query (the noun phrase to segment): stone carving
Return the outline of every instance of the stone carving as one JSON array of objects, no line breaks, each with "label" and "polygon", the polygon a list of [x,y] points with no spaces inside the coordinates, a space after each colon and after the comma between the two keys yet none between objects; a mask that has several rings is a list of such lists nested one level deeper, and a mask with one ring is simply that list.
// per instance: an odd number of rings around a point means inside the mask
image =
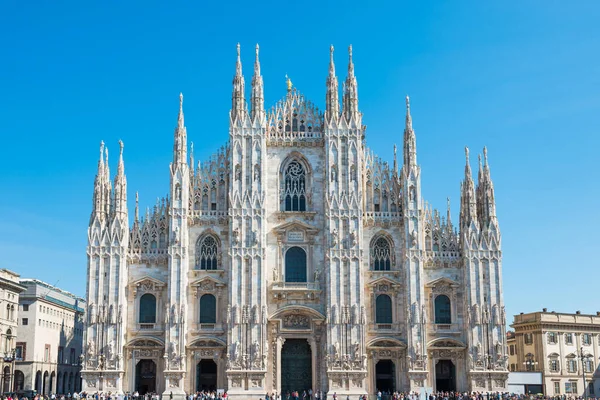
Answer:
[{"label": "stone carving", "polygon": [[360,358],[360,345],[357,341],[353,346],[353,356],[354,360],[359,360]]},{"label": "stone carving", "polygon": [[360,324],[362,325],[366,324],[367,319],[366,315],[366,311],[365,306],[361,306],[360,317]]},{"label": "stone carving", "polygon": [[356,231],[352,230],[354,231],[351,231],[349,237],[349,241],[350,247],[354,247],[356,245],[357,241]]},{"label": "stone carving", "polygon": [[294,329],[310,329],[310,321],[309,317],[304,315],[298,314],[289,314],[283,317],[283,328]]},{"label": "stone carving", "polygon": [[96,308],[95,304],[92,303],[89,307],[89,320],[90,324],[95,324],[97,319],[96,312]]},{"label": "stone carving", "polygon": [[178,314],[177,307],[174,303],[171,308],[171,323],[175,325],[177,323],[178,319]]},{"label": "stone carving", "polygon": [[340,344],[339,342],[335,342],[335,344],[333,346],[333,355],[335,358],[339,358],[340,356]]},{"label": "stone carving", "polygon": [[167,304],[165,304],[164,309],[164,320],[165,324],[168,324],[169,322],[169,314],[170,316],[169,305]]},{"label": "stone carving", "polygon": [[113,360],[114,356],[114,352],[113,343],[109,343],[106,345],[106,349],[105,349],[108,360]]},{"label": "stone carving", "polygon": [[93,341],[91,340],[89,340],[87,344],[87,357],[89,358],[93,358],[95,355],[95,346]]},{"label": "stone carving", "polygon": [[226,315],[226,323],[229,324],[231,323],[231,316],[232,310],[230,305],[227,306]]},{"label": "stone carving", "polygon": [[260,182],[260,167],[257,163],[254,167],[254,181],[256,182]]},{"label": "stone carving", "polygon": [[336,228],[334,228],[331,233],[331,247],[336,247],[338,242],[338,232]]},{"label": "stone carving", "polygon": [[479,325],[481,323],[479,306],[480,305],[476,304],[472,306],[473,310],[473,320],[475,325]]},{"label": "stone carving", "polygon": [[234,228],[232,232],[232,243],[233,245],[237,245],[239,242],[239,230],[238,228]]},{"label": "stone carving", "polygon": [[320,281],[320,277],[321,271],[318,269],[317,268],[314,272],[314,281],[315,283]]},{"label": "stone carving", "polygon": [[410,235],[410,245],[411,247],[415,247],[417,244],[417,237],[418,239],[417,233],[413,230]]},{"label": "stone carving", "polygon": [[267,308],[264,304],[262,307],[262,314],[261,312],[262,318],[262,324],[267,324],[268,318],[268,313]]},{"label": "stone carving", "polygon": [[117,323],[121,324],[122,323],[123,315],[122,316],[123,306],[121,305],[119,305],[118,312]]},{"label": "stone carving", "polygon": [[182,304],[180,308],[180,322],[181,324],[185,324],[186,314],[186,305],[184,304]]},{"label": "stone carving", "polygon": [[242,324],[247,324],[249,321],[249,306],[247,305],[243,305],[242,308]]},{"label": "stone carving", "polygon": [[337,316],[337,310],[336,305],[333,305],[331,308],[331,322],[332,324],[336,324],[338,323]]},{"label": "stone carving", "polygon": [[251,313],[252,319],[252,323],[257,324],[259,323],[259,317],[258,306],[256,305],[255,304],[252,308],[252,315]]}]

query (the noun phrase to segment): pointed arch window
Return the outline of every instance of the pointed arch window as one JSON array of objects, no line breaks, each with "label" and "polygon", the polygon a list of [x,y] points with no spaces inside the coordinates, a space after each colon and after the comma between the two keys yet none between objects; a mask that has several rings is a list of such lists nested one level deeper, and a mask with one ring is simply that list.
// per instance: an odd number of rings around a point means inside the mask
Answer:
[{"label": "pointed arch window", "polygon": [[145,293],[147,294],[142,295],[140,299],[139,310],[139,323],[156,323],[156,297],[149,293]]},{"label": "pointed arch window", "polygon": [[372,243],[370,251],[371,261],[371,269],[377,271],[389,271],[391,268],[391,264],[392,254],[390,242],[384,237],[379,237]]},{"label": "pointed arch window", "polygon": [[286,251],[285,258],[285,282],[307,282],[307,259],[306,252],[302,248],[298,247],[293,247]]},{"label": "pointed arch window", "polygon": [[306,211],[306,171],[302,164],[296,160],[292,160],[286,167],[284,173],[284,211]]},{"label": "pointed arch window", "polygon": [[390,296],[382,294],[376,297],[376,308],[375,312],[376,316],[376,324],[392,324],[392,302]]},{"label": "pointed arch window", "polygon": [[438,295],[435,299],[434,303],[435,307],[435,324],[451,324],[451,303],[449,298],[445,295]]},{"label": "pointed arch window", "polygon": [[196,253],[196,268],[203,270],[218,270],[219,253],[219,244],[217,238],[212,235],[206,235],[199,240],[197,244]]},{"label": "pointed arch window", "polygon": [[200,311],[199,322],[202,324],[216,324],[216,298],[211,294],[204,294],[200,299]]}]

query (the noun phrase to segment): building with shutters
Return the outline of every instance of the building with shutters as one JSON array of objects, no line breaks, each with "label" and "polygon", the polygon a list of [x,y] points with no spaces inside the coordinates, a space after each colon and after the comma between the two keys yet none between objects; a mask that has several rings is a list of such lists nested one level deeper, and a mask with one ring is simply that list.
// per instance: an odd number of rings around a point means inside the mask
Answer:
[{"label": "building with shutters", "polygon": [[509,366],[511,370],[523,372],[541,372],[545,394],[551,396],[580,396],[597,397],[600,392],[600,371],[598,367],[600,356],[600,311],[595,315],[576,313],[560,313],[544,309],[540,312],[524,313],[514,316],[512,327],[514,328],[514,338],[511,343],[514,347],[514,359]]},{"label": "building with shutters", "polygon": [[19,300],[19,335],[16,342],[17,356],[14,377],[16,392],[35,390],[38,394],[49,395],[53,393],[67,394],[82,390],[80,375],[84,328],[85,300],[73,294],[54,286],[36,279],[21,279],[20,283],[25,289],[21,294]]},{"label": "building with shutters", "polygon": [[394,148],[390,165],[372,153],[367,147],[351,48],[341,102],[332,46],[324,113],[301,94],[288,79],[280,101],[266,111],[257,47],[248,105],[239,45],[228,125],[223,127],[225,145],[206,161],[196,163],[184,122],[183,95],[180,100],[170,167],[169,195],[141,216],[137,194],[133,205],[128,201],[122,141],[116,175],[111,182],[107,150],[101,144],[88,236],[86,347],[82,374],[85,391],[158,392],[178,397],[200,389],[226,389],[233,398],[260,398],[267,392],[318,390],[347,395],[433,387],[437,390],[504,390],[508,376],[502,287],[501,238],[487,153],[480,160],[477,184],[473,180],[467,151],[460,191],[460,217],[453,223],[449,209],[442,213],[428,207],[421,195],[421,173],[408,96],[396,134],[402,145],[400,160]]}]

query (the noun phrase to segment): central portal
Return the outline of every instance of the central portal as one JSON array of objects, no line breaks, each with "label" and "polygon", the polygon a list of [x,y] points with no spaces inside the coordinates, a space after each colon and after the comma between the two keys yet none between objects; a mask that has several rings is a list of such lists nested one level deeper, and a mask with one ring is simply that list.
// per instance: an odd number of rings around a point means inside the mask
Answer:
[{"label": "central portal", "polygon": [[281,350],[281,389],[282,399],[289,392],[298,391],[301,396],[304,390],[312,389],[312,354],[310,346],[306,339],[286,339]]},{"label": "central portal", "polygon": [[156,365],[153,360],[145,359],[141,359],[136,366],[136,379],[135,390],[141,395],[148,393],[152,393],[156,391]]},{"label": "central portal", "polygon": [[455,378],[455,366],[451,360],[439,360],[436,366],[436,391],[456,391]]}]

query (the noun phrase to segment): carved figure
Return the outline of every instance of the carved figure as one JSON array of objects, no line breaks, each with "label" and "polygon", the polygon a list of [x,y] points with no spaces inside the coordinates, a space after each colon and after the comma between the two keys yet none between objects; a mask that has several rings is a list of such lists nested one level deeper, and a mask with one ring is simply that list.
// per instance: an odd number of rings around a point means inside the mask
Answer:
[{"label": "carved figure", "polygon": [[89,358],[93,358],[95,354],[95,346],[93,341],[91,340],[89,340],[87,344],[87,357]]},{"label": "carved figure", "polygon": [[319,269],[316,269],[314,272],[314,282],[319,282],[320,280],[320,273],[321,273]]},{"label": "carved figure", "polygon": [[235,180],[237,181],[241,180],[241,167],[238,163],[235,167]]},{"label": "carved figure", "polygon": [[111,324],[115,324],[116,319],[115,316],[114,305],[110,305],[109,312],[109,323]]},{"label": "carved figure", "polygon": [[360,345],[358,342],[353,345],[353,352],[354,360],[359,360],[360,358]]},{"label": "carved figure", "polygon": [[117,321],[119,324],[122,323],[122,305],[119,305]]},{"label": "carved figure", "polygon": [[180,308],[180,323],[183,324],[185,323],[186,313],[186,308],[185,304],[182,304]]},{"label": "carved figure", "polygon": [[415,353],[418,359],[421,355],[421,344],[418,340],[415,346]]},{"label": "carved figure", "polygon": [[106,347],[106,352],[108,360],[112,360],[114,356],[114,350],[113,345],[112,343],[108,343]]},{"label": "carved figure", "polygon": [[366,311],[365,306],[361,306],[360,324],[364,325],[365,323],[366,325]]},{"label": "carved figure", "polygon": [[258,164],[254,166],[254,181],[260,181],[260,168]]},{"label": "carved figure", "polygon": [[258,356],[259,352],[259,343],[256,341],[254,341],[251,346],[251,358],[252,360],[256,360]]},{"label": "carved figure", "polygon": [[239,241],[239,230],[240,229],[236,228],[232,231],[232,243],[235,245],[237,245]]},{"label": "carved figure", "polygon": [[96,308],[95,304],[92,303],[89,307],[90,323],[90,324],[94,324],[95,323],[97,318],[96,313]]},{"label": "carved figure", "polygon": [[169,317],[170,313],[169,310],[169,306],[166,304],[165,303],[164,310],[164,320],[165,324],[168,324],[169,322]]},{"label": "carved figure", "polygon": [[174,324],[176,324],[178,320],[178,316],[177,307],[174,303],[171,308],[171,322]]},{"label": "carved figure", "polygon": [[231,322],[231,311],[232,313],[231,307],[229,304],[227,307],[226,316],[226,320],[227,324],[230,324]]},{"label": "carved figure", "polygon": [[333,305],[331,309],[331,318],[332,324],[337,324],[337,312],[336,305]]},{"label": "carved figure", "polygon": [[169,344],[168,352],[171,359],[175,358],[178,354],[177,349],[177,344],[175,341],[171,341]]},{"label": "carved figure", "polygon": [[333,347],[333,354],[336,358],[340,356],[340,343],[336,341]]},{"label": "carved figure", "polygon": [[350,246],[353,247],[356,245],[356,233],[354,230],[350,232],[349,238],[350,242]]},{"label": "carved figure", "polygon": [[257,324],[259,323],[258,308],[257,304],[252,307],[252,323]]},{"label": "carved figure", "polygon": [[357,306],[355,305],[354,304],[351,308],[351,322],[352,324],[356,324],[358,323],[357,314]]},{"label": "carved figure", "polygon": [[338,232],[336,228],[335,227],[331,233],[331,247],[336,247],[338,242]]},{"label": "carved figure", "polygon": [[475,324],[478,325],[481,323],[479,307],[478,303],[473,306],[473,319]]}]

